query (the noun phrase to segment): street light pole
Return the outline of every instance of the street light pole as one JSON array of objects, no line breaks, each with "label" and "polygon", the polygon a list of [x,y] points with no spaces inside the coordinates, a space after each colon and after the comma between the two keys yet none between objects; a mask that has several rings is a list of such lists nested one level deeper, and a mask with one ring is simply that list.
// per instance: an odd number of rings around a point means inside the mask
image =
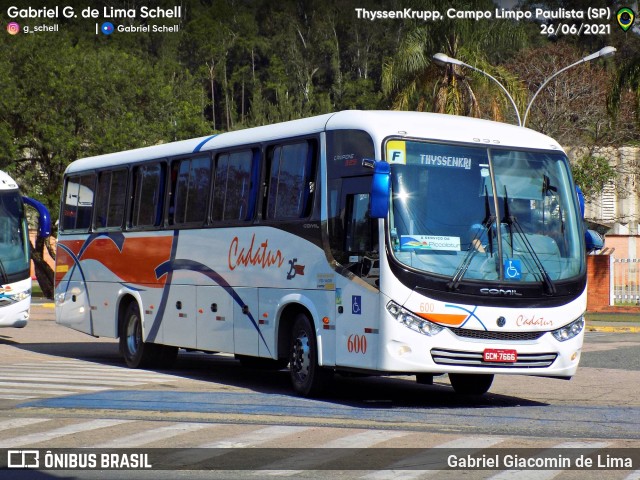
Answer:
[{"label": "street light pole", "polygon": [[607,45],[597,52],[587,56],[576,62],[556,72],[546,79],[541,85],[530,100],[526,109],[522,126],[525,126],[532,103],[543,88],[555,77],[561,73],[573,67],[600,57],[605,58],[614,55],[616,48]]},{"label": "street light pole", "polygon": [[483,74],[493,80],[499,86],[509,99],[515,111],[518,121],[518,125],[524,127],[532,104],[535,99],[540,92],[547,84],[553,78],[563,72],[575,66],[592,60],[600,57],[605,58],[611,56],[615,53],[616,49],[610,46],[606,46],[597,52],[587,56],[576,62],[556,72],[545,80],[535,93],[529,102],[523,119],[522,121],[517,107],[515,101],[503,85],[495,78],[486,72],[454,58],[450,57],[443,53],[437,53],[433,55],[434,61],[440,65],[452,64],[466,67]]},{"label": "street light pole", "polygon": [[493,80],[503,91],[510,101],[515,111],[517,118],[519,126],[522,126],[520,115],[517,107],[515,101],[503,85],[495,78],[486,72],[463,62],[454,58],[450,57],[443,53],[437,53],[433,55],[433,58],[437,64],[443,65],[448,64],[458,65],[466,67],[483,74]]}]

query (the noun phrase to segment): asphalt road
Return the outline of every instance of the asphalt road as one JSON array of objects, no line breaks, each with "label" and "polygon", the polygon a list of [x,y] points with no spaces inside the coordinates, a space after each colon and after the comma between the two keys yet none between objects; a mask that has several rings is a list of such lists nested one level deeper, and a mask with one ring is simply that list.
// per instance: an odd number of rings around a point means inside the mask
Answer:
[{"label": "asphalt road", "polygon": [[[35,306],[27,328],[0,330],[0,355],[5,366],[0,375],[0,448],[152,447],[156,448],[233,447],[256,447],[268,465],[268,474],[296,471],[301,478],[307,476],[309,465],[299,470],[268,455],[298,447],[348,448],[406,448],[442,446],[476,450],[487,448],[576,448],[586,451],[603,448],[623,448],[640,455],[640,335],[636,333],[587,332],[579,373],[571,381],[515,376],[497,376],[489,393],[481,398],[455,395],[446,376],[436,378],[433,386],[416,384],[412,377],[376,378],[337,376],[331,389],[320,399],[302,399],[291,394],[287,371],[270,372],[244,369],[231,356],[181,352],[175,370],[152,372],[126,369],[119,355],[116,340],[96,339],[54,324],[52,309]],[[637,469],[609,478],[640,479],[640,457]],[[568,472],[566,478],[604,478],[587,472]],[[467,478],[490,478],[496,472],[475,474]],[[344,478],[367,476],[347,469]],[[147,478],[180,478],[183,473],[174,471],[172,475]],[[420,478],[432,475],[418,469],[419,475],[405,478]],[[104,478],[87,471],[81,478]],[[111,472],[112,478],[130,478],[117,472]],[[252,477],[243,469],[237,477]],[[216,478],[227,478],[221,470]],[[276,448],[265,452],[258,447]],[[189,451],[197,456],[200,450]]]}]

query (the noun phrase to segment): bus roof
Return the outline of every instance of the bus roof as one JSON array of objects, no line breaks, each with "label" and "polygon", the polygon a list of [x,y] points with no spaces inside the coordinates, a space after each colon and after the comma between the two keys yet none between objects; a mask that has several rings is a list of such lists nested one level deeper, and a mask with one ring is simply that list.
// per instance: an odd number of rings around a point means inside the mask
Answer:
[{"label": "bus roof", "polygon": [[13,190],[18,189],[18,185],[17,184],[6,172],[0,170],[0,190]]},{"label": "bus roof", "polygon": [[430,113],[398,111],[365,111],[349,110],[307,118],[213,135],[137,149],[85,158],[71,163],[66,170],[67,174],[94,168],[101,168],[160,158],[170,157],[198,152],[271,141],[279,139],[317,133],[325,130],[356,129],[367,131],[373,138],[378,149],[382,139],[391,136],[403,136],[441,141],[562,151],[561,146],[553,139],[545,135],[526,128],[492,121],[467,117]]}]

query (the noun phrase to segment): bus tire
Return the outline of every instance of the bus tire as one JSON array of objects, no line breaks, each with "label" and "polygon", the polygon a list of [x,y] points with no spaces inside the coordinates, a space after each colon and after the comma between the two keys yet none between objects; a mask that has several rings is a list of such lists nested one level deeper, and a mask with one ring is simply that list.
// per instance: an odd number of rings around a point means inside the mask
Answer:
[{"label": "bus tire", "polygon": [[127,307],[122,321],[119,342],[120,351],[124,359],[127,366],[131,368],[143,368],[152,366],[157,356],[157,351],[154,345],[143,341],[142,336],[142,323],[138,304],[133,300]]},{"label": "bus tire", "polygon": [[303,396],[313,396],[319,394],[325,387],[331,378],[331,372],[321,367],[318,362],[318,351],[316,338],[312,323],[305,314],[299,313],[296,317],[293,324],[290,347],[290,374],[293,388],[296,393]]},{"label": "bus tire", "polygon": [[484,395],[490,388],[494,378],[494,374],[472,374],[450,373],[449,378],[451,384],[454,390],[457,394],[470,395]]}]

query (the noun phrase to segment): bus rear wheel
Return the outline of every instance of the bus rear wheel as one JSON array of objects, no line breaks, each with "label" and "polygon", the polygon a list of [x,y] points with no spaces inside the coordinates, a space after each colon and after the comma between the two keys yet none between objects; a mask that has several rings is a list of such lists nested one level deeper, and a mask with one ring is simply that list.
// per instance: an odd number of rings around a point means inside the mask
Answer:
[{"label": "bus rear wheel", "polygon": [[178,351],[177,347],[168,346],[144,342],[142,336],[142,323],[139,308],[136,302],[131,302],[126,309],[120,329],[119,342],[120,351],[128,367],[133,368],[170,368],[176,360]]},{"label": "bus rear wheel", "polygon": [[331,378],[331,372],[321,367],[318,362],[318,354],[317,343],[312,323],[306,315],[299,313],[294,321],[291,338],[289,364],[290,362],[290,375],[294,391],[303,396],[311,396],[319,394],[325,387]]},{"label": "bus rear wheel", "polygon": [[449,378],[450,382],[456,393],[467,395],[484,395],[490,388],[494,378],[494,374],[472,374],[450,373]]}]

